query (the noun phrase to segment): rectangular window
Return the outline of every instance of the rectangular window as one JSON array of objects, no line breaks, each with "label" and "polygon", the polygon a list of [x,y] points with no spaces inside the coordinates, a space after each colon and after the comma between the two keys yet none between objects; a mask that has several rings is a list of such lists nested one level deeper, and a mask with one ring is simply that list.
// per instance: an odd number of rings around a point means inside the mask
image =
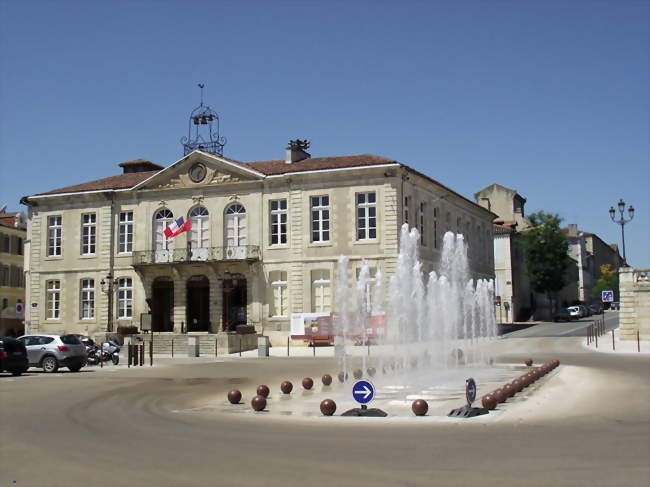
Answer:
[{"label": "rectangular window", "polygon": [[288,316],[288,304],[287,271],[272,271],[269,275],[269,279],[271,287],[272,296],[270,302],[270,316],[275,317],[284,317]]},{"label": "rectangular window", "polygon": [[82,255],[94,255],[96,248],[96,213],[90,213],[86,214],[82,214],[82,235],[81,244],[82,242],[81,251]]},{"label": "rectangular window", "polygon": [[62,216],[48,216],[48,239],[47,256],[62,256],[62,251],[61,245],[62,243]]},{"label": "rectangular window", "polygon": [[118,281],[118,297],[117,301],[118,309],[118,318],[132,318],[133,287],[132,278],[120,278]]},{"label": "rectangular window", "polygon": [[409,224],[409,209],[410,199],[407,195],[404,198],[404,209],[403,207],[404,215],[404,223]]},{"label": "rectangular window", "polygon": [[434,233],[433,238],[434,244],[434,248],[438,248],[438,214],[439,212],[437,207],[434,207],[434,222],[433,229]]},{"label": "rectangular window", "polygon": [[81,279],[80,296],[80,319],[94,319],[95,303],[95,298],[94,279]]},{"label": "rectangular window", "polygon": [[287,199],[283,199],[279,200],[271,200],[270,205],[271,245],[282,245],[287,243],[287,222],[288,218],[287,203]]},{"label": "rectangular window", "polygon": [[330,240],[330,219],[329,196],[326,195],[322,196],[315,196],[311,197],[311,210],[312,232],[312,242],[325,242]]},{"label": "rectangular window", "polygon": [[425,231],[425,208],[426,206],[424,202],[420,202],[419,211],[419,219],[418,223],[420,236],[420,241],[421,245],[426,246]]},{"label": "rectangular window", "polygon": [[369,192],[367,193],[359,193],[356,195],[357,239],[360,240],[376,239],[376,192]]},{"label": "rectangular window", "polygon": [[60,315],[60,300],[61,302],[60,294],[61,288],[59,280],[51,280],[46,282],[46,299],[47,303],[46,308],[46,319],[59,319]]},{"label": "rectangular window", "polygon": [[311,296],[312,312],[331,312],[331,295],[330,270],[315,270],[311,272],[312,290]]},{"label": "rectangular window", "polygon": [[129,253],[133,251],[133,211],[119,212],[119,225],[118,232],[119,236],[118,253]]},{"label": "rectangular window", "polygon": [[2,246],[0,250],[1,251],[5,253],[10,253],[11,251],[11,237],[8,235],[2,235]]},{"label": "rectangular window", "polygon": [[17,255],[23,255],[23,239],[19,237],[16,240],[16,251]]},{"label": "rectangular window", "polygon": [[9,266],[0,265],[0,286],[8,286],[9,284]]}]

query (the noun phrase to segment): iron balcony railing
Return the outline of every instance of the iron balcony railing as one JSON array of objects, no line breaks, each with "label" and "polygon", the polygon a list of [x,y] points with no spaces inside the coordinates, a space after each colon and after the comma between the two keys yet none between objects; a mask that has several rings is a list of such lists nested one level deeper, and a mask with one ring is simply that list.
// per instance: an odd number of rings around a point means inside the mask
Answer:
[{"label": "iron balcony railing", "polygon": [[209,262],[245,260],[259,260],[260,256],[259,246],[250,246],[215,247],[160,250],[133,251],[133,266],[144,265],[161,264],[184,263]]}]

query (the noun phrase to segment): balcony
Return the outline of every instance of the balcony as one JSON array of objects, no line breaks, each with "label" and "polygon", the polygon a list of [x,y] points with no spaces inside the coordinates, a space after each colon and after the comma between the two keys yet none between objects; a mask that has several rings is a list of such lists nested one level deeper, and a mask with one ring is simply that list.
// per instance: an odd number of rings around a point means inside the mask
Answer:
[{"label": "balcony", "polygon": [[259,246],[233,246],[228,247],[187,248],[183,249],[136,251],[133,252],[133,266],[137,266],[163,264],[172,264],[210,262],[235,261],[252,261],[259,260],[260,256]]}]

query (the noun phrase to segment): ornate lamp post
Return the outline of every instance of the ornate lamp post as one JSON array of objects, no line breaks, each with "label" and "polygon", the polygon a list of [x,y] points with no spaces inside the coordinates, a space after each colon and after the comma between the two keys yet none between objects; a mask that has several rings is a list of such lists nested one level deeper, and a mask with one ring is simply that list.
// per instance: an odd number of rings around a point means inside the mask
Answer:
[{"label": "ornate lamp post", "polygon": [[634,208],[630,205],[628,208],[628,214],[629,218],[625,220],[624,213],[625,207],[625,203],[621,198],[617,205],[620,215],[620,217],[617,221],[616,216],[616,211],[613,206],[609,208],[609,213],[612,220],[613,221],[621,226],[622,236],[622,241],[623,257],[624,263],[627,267],[625,248],[625,244],[624,229],[625,224],[632,220],[634,216]]}]

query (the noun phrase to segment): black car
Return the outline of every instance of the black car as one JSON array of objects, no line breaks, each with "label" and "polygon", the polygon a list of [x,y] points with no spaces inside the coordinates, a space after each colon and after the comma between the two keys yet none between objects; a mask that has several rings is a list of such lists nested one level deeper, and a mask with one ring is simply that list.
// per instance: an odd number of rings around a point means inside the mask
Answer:
[{"label": "black car", "polygon": [[7,371],[16,376],[20,375],[28,369],[28,359],[25,345],[21,342],[11,337],[0,337],[0,372]]},{"label": "black car", "polygon": [[591,310],[592,314],[603,314],[603,305],[600,303],[595,303],[590,305],[587,307]]},{"label": "black car", "polygon": [[553,316],[553,320],[554,322],[563,321],[567,321],[576,320],[579,318],[576,316],[571,314],[571,311],[567,308],[559,308]]}]

